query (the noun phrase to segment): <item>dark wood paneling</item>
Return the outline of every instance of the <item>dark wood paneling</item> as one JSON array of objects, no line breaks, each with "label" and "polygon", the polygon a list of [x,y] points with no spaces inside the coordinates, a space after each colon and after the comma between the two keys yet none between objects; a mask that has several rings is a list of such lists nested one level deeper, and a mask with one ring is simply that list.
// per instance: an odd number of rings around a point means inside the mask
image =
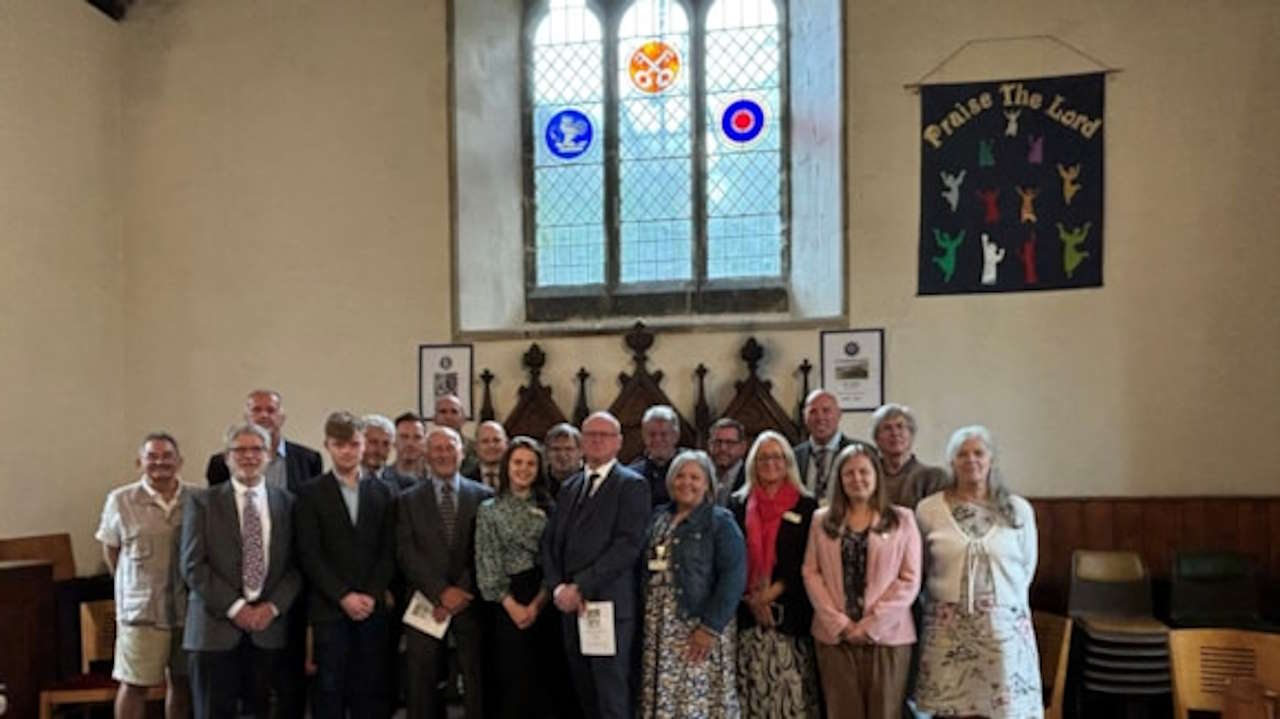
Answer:
[{"label": "dark wood paneling", "polygon": [[[1031,596],[1034,607],[1065,612],[1069,590],[1072,552],[1078,549],[1120,549],[1140,552],[1159,591],[1166,591],[1174,555],[1180,551],[1205,550],[1239,551],[1254,556],[1263,575],[1264,593],[1269,598],[1280,598],[1280,497],[1242,497],[1124,498],[1032,498],[1039,534],[1039,565]],[[1157,596],[1157,612],[1162,604]]]}]

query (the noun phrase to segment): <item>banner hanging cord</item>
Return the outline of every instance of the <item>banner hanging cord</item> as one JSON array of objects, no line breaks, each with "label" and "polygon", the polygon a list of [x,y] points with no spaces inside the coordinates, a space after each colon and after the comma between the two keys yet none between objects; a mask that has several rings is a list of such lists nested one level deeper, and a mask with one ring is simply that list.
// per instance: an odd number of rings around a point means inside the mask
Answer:
[{"label": "banner hanging cord", "polygon": [[1121,68],[1111,66],[1080,48],[1053,35],[1045,34],[1028,35],[979,38],[968,40],[951,52],[927,72],[914,82],[905,84],[903,89],[912,90],[917,90],[923,85],[927,79],[935,74],[966,49],[973,45],[1031,40],[1051,41],[1088,60],[1098,66],[1106,74],[1122,72]]}]

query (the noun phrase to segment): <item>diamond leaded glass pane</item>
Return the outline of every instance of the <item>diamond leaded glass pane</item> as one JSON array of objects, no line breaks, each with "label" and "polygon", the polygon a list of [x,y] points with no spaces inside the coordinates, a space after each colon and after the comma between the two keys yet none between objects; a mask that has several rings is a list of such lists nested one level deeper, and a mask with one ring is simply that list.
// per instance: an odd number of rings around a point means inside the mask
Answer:
[{"label": "diamond leaded glass pane", "polygon": [[717,0],[708,11],[705,60],[706,114],[707,278],[780,276],[783,228],[781,198],[781,59],[779,14],[773,0]]},{"label": "diamond leaded glass pane", "polygon": [[605,260],[604,203],[604,74],[603,42],[600,22],[582,0],[552,0],[548,12],[538,25],[532,49],[532,126],[534,154],[533,178],[536,209],[536,286],[576,285],[603,283]]},{"label": "diamond leaded glass pane", "polygon": [[636,0],[623,15],[618,32],[617,76],[620,225],[620,282],[684,280],[692,278],[692,123],[690,77],[695,70],[689,66],[689,24],[684,10],[676,0]]}]

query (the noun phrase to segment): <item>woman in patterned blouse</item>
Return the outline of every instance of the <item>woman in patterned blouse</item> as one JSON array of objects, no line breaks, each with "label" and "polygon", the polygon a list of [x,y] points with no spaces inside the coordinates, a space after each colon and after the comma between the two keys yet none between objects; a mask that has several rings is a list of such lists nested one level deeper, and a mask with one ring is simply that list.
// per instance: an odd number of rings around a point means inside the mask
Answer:
[{"label": "woman in patterned blouse", "polygon": [[812,629],[828,716],[843,719],[888,719],[902,715],[912,648],[917,637],[910,609],[921,587],[921,541],[913,514],[908,508],[890,505],[877,452],[865,444],[852,443],[836,457],[829,504],[814,513],[802,573],[814,610]]},{"label": "woman in patterned blouse", "polygon": [[550,598],[542,583],[542,574],[537,562],[539,542],[553,505],[543,470],[543,455],[539,443],[527,437],[515,437],[501,460],[497,495],[479,506],[476,523],[475,557],[477,586],[484,600],[494,603],[492,628],[487,649],[497,707],[495,716],[507,718],[565,716],[563,709],[575,707],[559,634],[559,623],[554,612],[542,612]]}]

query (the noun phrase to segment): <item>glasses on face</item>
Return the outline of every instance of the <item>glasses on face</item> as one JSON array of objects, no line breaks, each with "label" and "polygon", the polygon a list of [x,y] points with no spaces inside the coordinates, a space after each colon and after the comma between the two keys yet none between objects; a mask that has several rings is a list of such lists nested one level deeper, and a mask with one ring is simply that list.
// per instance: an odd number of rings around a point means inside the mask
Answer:
[{"label": "glasses on face", "polygon": [[757,462],[785,462],[785,455],[781,453],[762,453],[757,456]]},{"label": "glasses on face", "polygon": [[238,447],[231,447],[230,452],[237,455],[248,455],[265,452],[267,448],[260,446],[251,446],[247,447],[242,446]]},{"label": "glasses on face", "polygon": [[587,431],[582,433],[585,438],[590,439],[610,439],[619,436],[619,432],[609,431]]},{"label": "glasses on face", "polygon": [[732,439],[712,438],[709,443],[712,446],[734,446],[742,443],[744,440]]}]

